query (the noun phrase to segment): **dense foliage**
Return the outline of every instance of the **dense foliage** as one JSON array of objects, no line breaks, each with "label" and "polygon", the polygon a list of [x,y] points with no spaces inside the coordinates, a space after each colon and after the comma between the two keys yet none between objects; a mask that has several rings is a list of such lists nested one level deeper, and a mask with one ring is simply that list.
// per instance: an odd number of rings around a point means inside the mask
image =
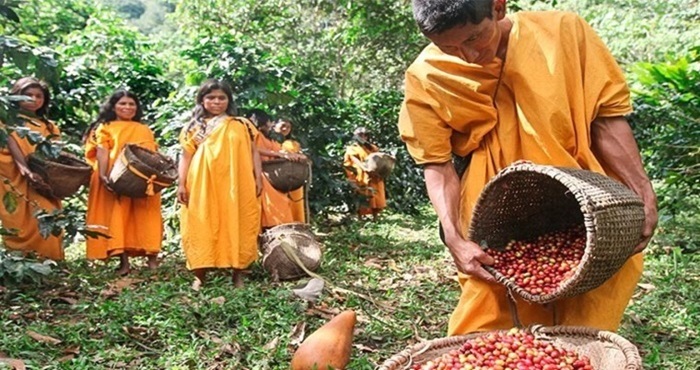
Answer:
[{"label": "dense foliage", "polygon": [[[409,1],[362,0],[358,1],[212,0],[188,1],[131,0],[126,2],[75,0],[32,0],[6,5],[16,17],[0,18],[2,28],[0,90],[22,75],[36,74],[52,82],[55,100],[50,114],[68,136],[70,150],[80,151],[80,137],[88,123],[93,120],[100,104],[113,89],[125,86],[139,94],[146,105],[146,121],[157,131],[162,150],[174,157],[178,154],[177,133],[190,114],[197,85],[208,77],[224,78],[233,84],[241,114],[252,108],[263,108],[278,116],[288,117],[296,124],[293,133],[314,161],[311,206],[316,215],[347,211],[353,207],[353,193],[344,178],[341,163],[343,151],[353,129],[360,125],[369,127],[381,149],[397,154],[399,167],[387,184],[389,208],[410,213],[427,201],[420,167],[414,166],[397,136],[395,126],[400,102],[403,71],[427,42],[414,27]],[[699,44],[698,9],[681,1],[654,2],[639,0],[519,0],[508,2],[511,10],[557,9],[578,11],[597,29],[634,82],[638,113],[633,119],[649,170],[659,185],[668,219],[681,217],[680,192],[694,192],[698,155],[679,155],[697,151],[697,131],[692,124],[697,116],[697,61],[689,49]],[[166,192],[165,207],[171,228],[177,227],[173,191]],[[76,217],[81,213],[82,201],[69,201]]]}]

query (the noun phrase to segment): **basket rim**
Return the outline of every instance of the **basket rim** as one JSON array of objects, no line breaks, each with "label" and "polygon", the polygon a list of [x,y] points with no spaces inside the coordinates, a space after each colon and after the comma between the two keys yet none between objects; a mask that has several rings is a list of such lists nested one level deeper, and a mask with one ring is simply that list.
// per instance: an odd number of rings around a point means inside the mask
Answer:
[{"label": "basket rim", "polygon": [[58,158],[47,158],[39,154],[31,153],[27,156],[28,160],[37,162],[43,164],[47,162],[50,162],[52,166],[65,169],[71,169],[88,170],[92,171],[92,167],[86,162],[75,156],[71,154],[63,153],[59,154],[59,157],[63,157],[68,158],[74,161],[80,165],[68,165],[52,160]]},{"label": "basket rim", "polygon": [[[604,343],[613,344],[623,352],[627,365],[624,370],[642,370],[642,361],[637,348],[633,343],[616,333],[587,327],[577,326],[555,326],[533,325],[521,329],[533,334],[538,339],[549,340],[553,337],[570,337],[585,338]],[[387,370],[391,368],[390,366],[401,365],[404,370],[412,365],[413,357],[426,352],[431,349],[439,349],[463,344],[467,340],[489,333],[500,333],[507,332],[511,329],[496,330],[476,332],[460,335],[435,339],[422,342],[413,345],[385,360],[378,370]]]}]

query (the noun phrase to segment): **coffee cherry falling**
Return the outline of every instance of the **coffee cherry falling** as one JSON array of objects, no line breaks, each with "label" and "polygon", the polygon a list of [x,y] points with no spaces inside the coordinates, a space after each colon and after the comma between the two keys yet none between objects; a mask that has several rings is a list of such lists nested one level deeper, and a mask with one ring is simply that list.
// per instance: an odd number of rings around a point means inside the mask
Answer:
[{"label": "coffee cherry falling", "polygon": [[566,350],[548,341],[536,339],[531,333],[514,328],[506,332],[492,332],[467,340],[460,348],[452,350],[426,363],[413,365],[410,369],[417,370],[594,370],[589,359],[570,350]]},{"label": "coffee cherry falling", "polygon": [[580,262],[585,250],[586,240],[586,229],[581,226],[565,230],[542,235],[532,241],[511,241],[501,250],[487,249],[487,253],[491,255],[496,262],[491,266],[508,279],[532,295],[543,295],[555,292],[562,283],[572,276]]}]

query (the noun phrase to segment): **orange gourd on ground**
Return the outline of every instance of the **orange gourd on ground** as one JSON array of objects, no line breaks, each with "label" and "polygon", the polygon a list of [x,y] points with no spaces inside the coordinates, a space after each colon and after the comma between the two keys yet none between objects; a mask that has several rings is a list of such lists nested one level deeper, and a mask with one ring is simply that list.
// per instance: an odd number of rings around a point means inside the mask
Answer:
[{"label": "orange gourd on ground", "polygon": [[344,369],[349,361],[352,348],[353,332],[356,321],[356,315],[354,311],[350,310],[343,312],[336,316],[327,323],[311,334],[299,347],[292,358],[291,367],[292,370],[311,370]]}]

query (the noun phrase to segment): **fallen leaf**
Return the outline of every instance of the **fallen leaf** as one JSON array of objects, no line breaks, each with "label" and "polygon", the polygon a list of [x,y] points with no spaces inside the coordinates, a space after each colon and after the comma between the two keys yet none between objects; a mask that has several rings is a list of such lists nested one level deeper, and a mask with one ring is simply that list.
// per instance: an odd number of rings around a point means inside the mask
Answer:
[{"label": "fallen leaf", "polygon": [[58,339],[48,336],[37,333],[33,331],[27,330],[27,335],[39,342],[51,344],[60,344],[62,341]]},{"label": "fallen leaf", "polygon": [[652,284],[643,283],[639,283],[638,286],[639,287],[644,290],[648,292],[650,292],[656,289],[656,287]]},{"label": "fallen leaf", "polygon": [[370,347],[357,343],[359,344],[353,344],[353,348],[354,347],[363,352],[371,353],[375,353],[378,351]]},{"label": "fallen leaf", "polygon": [[23,361],[17,359],[7,358],[1,355],[0,360],[0,364],[6,364],[10,366],[14,370],[26,370],[26,367]]},{"label": "fallen leaf", "polygon": [[80,346],[77,346],[73,347],[69,347],[63,350],[63,353],[66,354],[72,354],[76,355],[76,356],[80,354]]},{"label": "fallen leaf", "polygon": [[70,361],[76,357],[75,354],[69,354],[64,356],[63,356],[58,359],[57,361],[61,363],[65,362]]},{"label": "fallen leaf", "polygon": [[324,288],[325,284],[324,280],[317,278],[312,278],[303,288],[297,289],[293,289],[292,292],[297,296],[305,300],[312,302],[316,302],[319,298]]},{"label": "fallen leaf", "polygon": [[398,273],[402,273],[402,271],[397,267],[396,262],[392,259],[388,261],[388,267],[392,270]]},{"label": "fallen leaf", "polygon": [[67,297],[56,297],[51,300],[52,302],[55,301],[62,302],[66,303],[70,305],[74,305],[78,303],[78,300],[73,298]]},{"label": "fallen leaf", "polygon": [[119,291],[123,290],[123,289],[144,281],[143,279],[139,279],[133,278],[126,277],[119,279],[116,281],[111,283],[110,286],[114,289]]},{"label": "fallen leaf", "polygon": [[302,322],[297,323],[292,330],[291,334],[290,335],[290,345],[295,346],[297,346],[303,342],[305,335],[306,322],[302,321]]},{"label": "fallen leaf", "polygon": [[279,337],[277,336],[269,342],[263,346],[263,349],[269,351],[273,351],[277,346],[279,342]]},{"label": "fallen leaf", "polygon": [[378,259],[376,258],[371,258],[367,260],[366,260],[363,265],[367,267],[370,267],[378,269],[383,269],[382,265],[380,264]]},{"label": "fallen leaf", "polygon": [[225,297],[221,296],[213,298],[209,301],[211,302],[219,305],[223,305],[224,304],[226,300]]}]

